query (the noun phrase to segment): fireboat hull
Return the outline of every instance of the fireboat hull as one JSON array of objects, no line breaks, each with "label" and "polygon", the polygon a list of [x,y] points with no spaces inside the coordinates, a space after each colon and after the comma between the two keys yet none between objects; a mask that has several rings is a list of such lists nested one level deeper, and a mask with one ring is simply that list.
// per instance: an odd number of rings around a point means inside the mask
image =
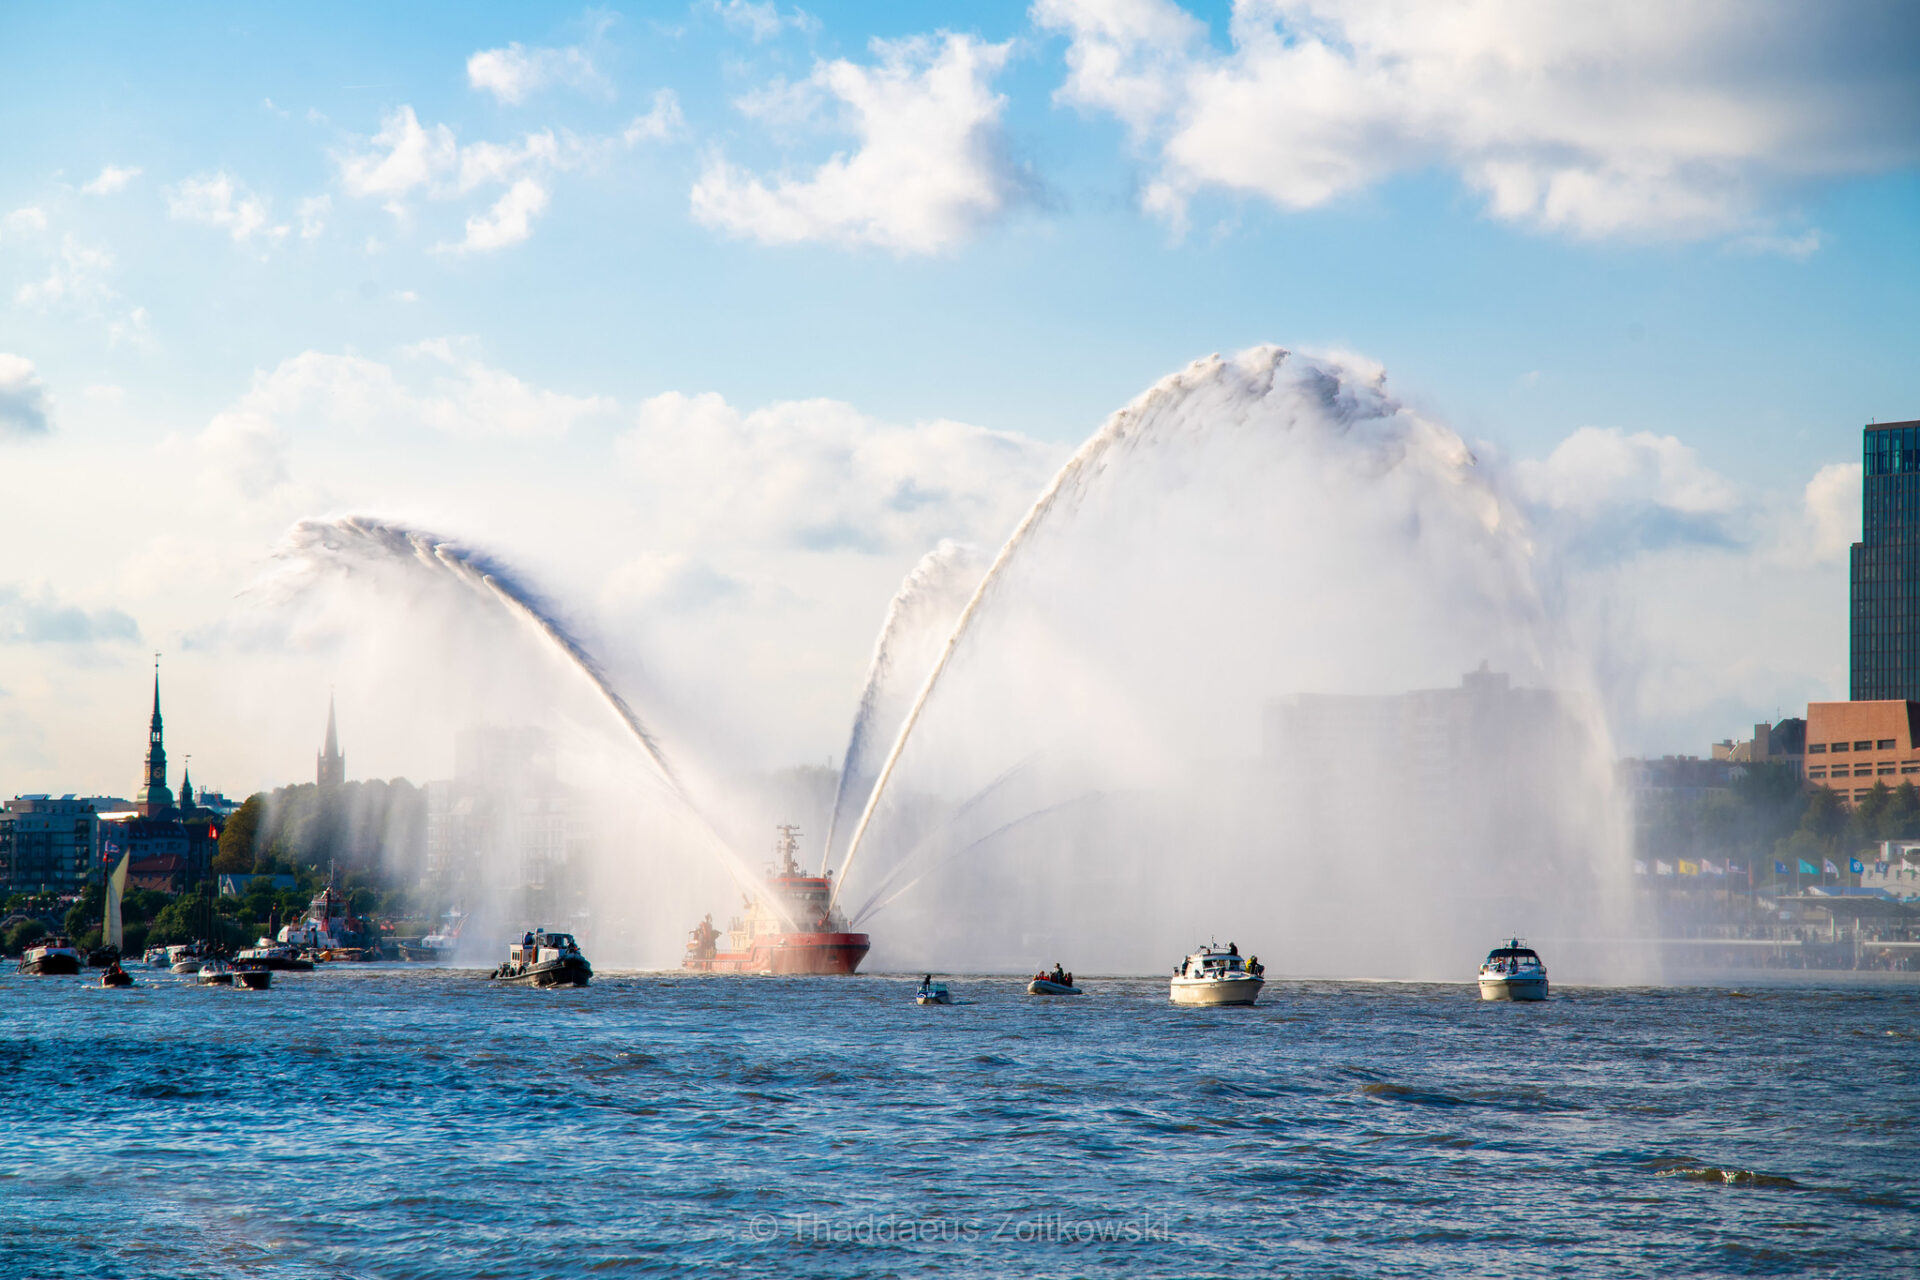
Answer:
[{"label": "fireboat hull", "polygon": [[688,956],[684,962],[684,969],[698,972],[775,975],[854,975],[870,948],[870,935],[855,933],[777,934],[757,941],[745,952],[716,952],[709,956]]}]

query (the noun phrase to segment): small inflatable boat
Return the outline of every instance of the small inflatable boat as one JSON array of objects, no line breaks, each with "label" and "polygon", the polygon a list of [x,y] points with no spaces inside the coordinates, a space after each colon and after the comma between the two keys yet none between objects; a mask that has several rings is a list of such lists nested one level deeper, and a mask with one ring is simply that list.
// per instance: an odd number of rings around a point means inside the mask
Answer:
[{"label": "small inflatable boat", "polygon": [[1075,995],[1084,994],[1075,984],[1058,982],[1047,976],[1037,976],[1028,983],[1027,994],[1036,996]]}]

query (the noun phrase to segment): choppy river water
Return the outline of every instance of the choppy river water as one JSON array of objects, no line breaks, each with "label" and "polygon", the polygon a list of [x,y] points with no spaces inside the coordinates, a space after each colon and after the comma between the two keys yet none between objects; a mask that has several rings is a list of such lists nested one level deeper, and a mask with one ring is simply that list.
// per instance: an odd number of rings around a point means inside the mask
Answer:
[{"label": "choppy river water", "polygon": [[1256,1009],[1171,1008],[1163,979],[1084,979],[1081,999],[1034,1000],[1011,978],[954,978],[955,1007],[913,1006],[911,978],[745,979],[606,973],[578,992],[491,987],[479,972],[343,966],[309,975],[278,975],[269,993],[205,990],[141,970],[135,991],[100,991],[77,979],[0,977],[0,1269],[5,1277],[608,1277],[721,1273],[800,1276],[1915,1275],[1920,1264],[1920,987],[1806,986],[1559,990],[1541,1006],[1481,1004],[1468,986],[1271,982]]}]

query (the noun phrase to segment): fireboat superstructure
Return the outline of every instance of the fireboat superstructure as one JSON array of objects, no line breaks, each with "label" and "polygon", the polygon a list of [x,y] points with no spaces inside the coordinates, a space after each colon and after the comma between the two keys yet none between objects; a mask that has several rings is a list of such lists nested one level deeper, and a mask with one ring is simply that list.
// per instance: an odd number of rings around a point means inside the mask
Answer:
[{"label": "fireboat superstructure", "polygon": [[[726,973],[853,975],[871,946],[869,935],[849,931],[844,916],[832,906],[832,875],[804,875],[796,861],[798,827],[781,825],[774,863],[758,893],[747,897],[745,917],[731,920],[725,935],[715,928],[710,914],[691,933],[682,967],[692,971]],[[724,935],[727,950],[719,949]]]}]

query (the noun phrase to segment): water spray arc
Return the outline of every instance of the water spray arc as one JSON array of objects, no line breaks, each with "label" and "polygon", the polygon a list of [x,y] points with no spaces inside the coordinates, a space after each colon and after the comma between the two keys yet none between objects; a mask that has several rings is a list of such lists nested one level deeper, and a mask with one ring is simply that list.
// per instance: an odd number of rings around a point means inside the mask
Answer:
[{"label": "water spray arc", "polygon": [[[976,587],[922,683],[872,787],[837,876],[833,896],[837,900],[899,760],[931,696],[982,607],[1016,555],[1062,499],[1073,497],[1101,468],[1111,454],[1137,443],[1146,431],[1153,407],[1166,400],[1182,396],[1211,377],[1226,363],[1216,354],[1160,383],[1111,417],[1059,470],[1016,527]],[[1245,354],[1240,360],[1247,366],[1258,392],[1270,386],[1290,352],[1270,345]]]},{"label": "water spray arc", "polygon": [[497,603],[515,620],[528,627],[585,678],[651,764],[666,792],[694,821],[704,840],[731,876],[744,887],[754,882],[750,872],[689,796],[659,742],[630,703],[610,683],[602,667],[581,642],[544,608],[538,595],[505,566],[486,553],[432,533],[363,515],[298,521],[275,557],[283,561],[302,561],[313,568],[345,556],[410,562],[447,577]]}]

